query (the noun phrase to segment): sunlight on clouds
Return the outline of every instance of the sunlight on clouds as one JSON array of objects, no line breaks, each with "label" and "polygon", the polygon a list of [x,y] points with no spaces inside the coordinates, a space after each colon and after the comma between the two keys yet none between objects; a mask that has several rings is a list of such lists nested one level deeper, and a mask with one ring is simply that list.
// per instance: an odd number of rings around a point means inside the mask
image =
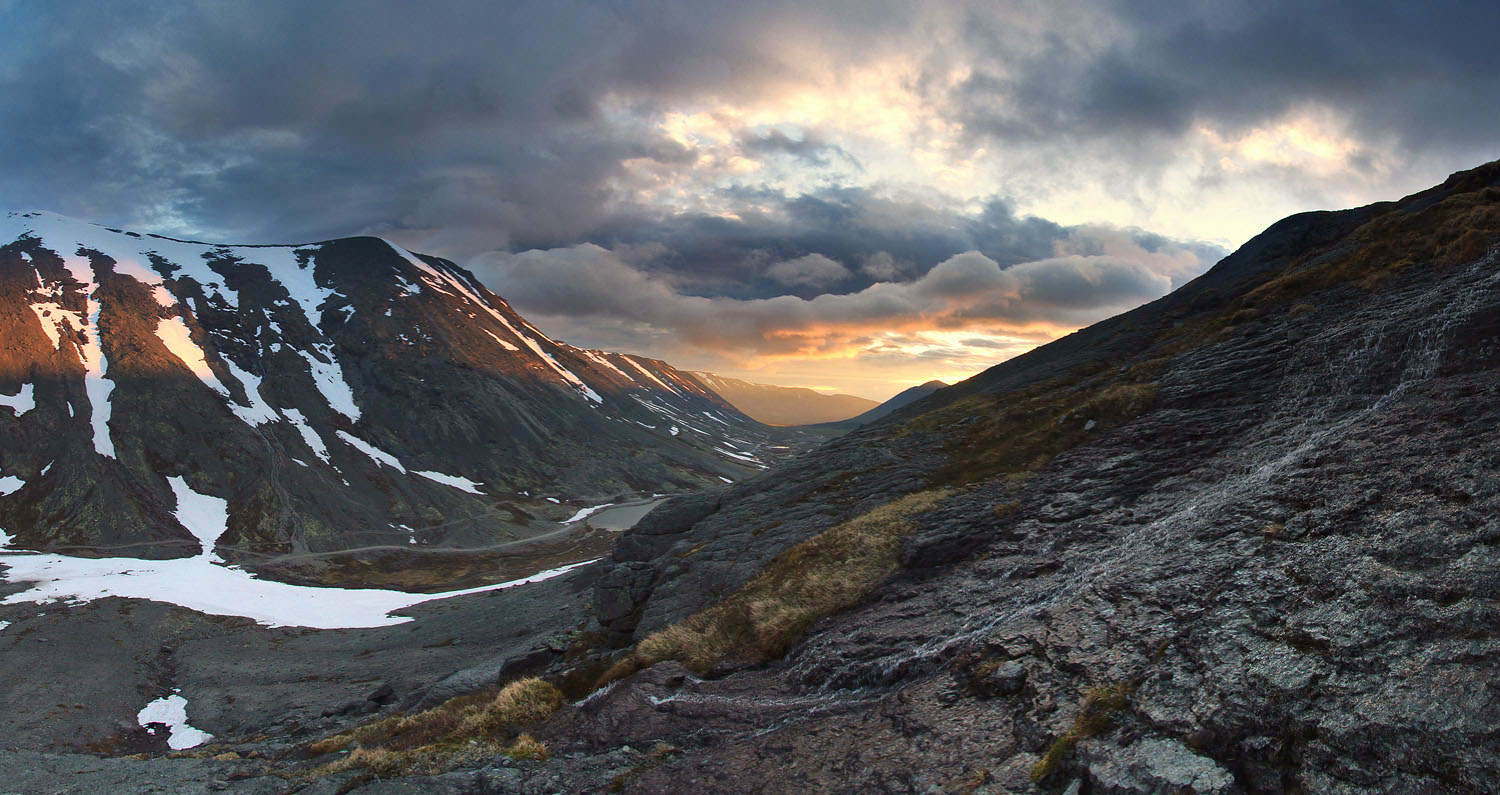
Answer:
[{"label": "sunlight on clouds", "polygon": [[1322,174],[1332,174],[1349,168],[1351,158],[1362,151],[1362,144],[1345,134],[1330,112],[1324,111],[1304,110],[1272,125],[1256,127],[1233,138],[1204,124],[1197,131],[1213,148],[1224,153],[1216,161],[1230,170],[1238,170],[1245,164],[1263,164],[1309,170]]},{"label": "sunlight on clouds", "polygon": [[[619,123],[645,126],[697,155],[690,165],[635,158],[622,162],[627,176],[613,187],[637,201],[681,210],[688,208],[724,215],[730,212],[714,194],[734,185],[796,193],[831,184],[889,184],[914,185],[951,194],[964,201],[995,191],[985,164],[991,153],[963,140],[963,124],[947,118],[918,91],[921,65],[909,56],[894,56],[855,68],[812,70],[801,80],[745,99],[669,109],[649,118],[636,117],[639,108],[618,97],[606,112]],[[798,144],[818,140],[839,153],[812,163],[813,158],[752,156],[744,151],[747,139],[775,132]],[[954,84],[968,77],[966,68],[951,70],[945,78]]]}]

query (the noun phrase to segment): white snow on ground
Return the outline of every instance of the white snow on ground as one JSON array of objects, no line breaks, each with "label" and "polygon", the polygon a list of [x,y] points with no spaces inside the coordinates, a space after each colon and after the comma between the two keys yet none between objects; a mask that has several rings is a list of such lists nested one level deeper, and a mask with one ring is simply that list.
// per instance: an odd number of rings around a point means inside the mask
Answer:
[{"label": "white snow on ground", "polygon": [[87,316],[82,328],[83,342],[77,348],[85,368],[85,390],[90,402],[94,447],[99,454],[114,458],[115,452],[108,428],[111,411],[109,398],[115,384],[106,377],[108,362],[102,350],[99,322],[102,306],[95,296],[98,284],[93,281],[92,265],[86,257],[66,254],[67,248],[59,248],[64,264],[75,279],[85,285]]},{"label": "white snow on ground", "polygon": [[581,509],[570,518],[562,522],[565,524],[575,523],[584,519],[596,512],[603,509],[614,505],[614,503],[605,503],[605,504]]},{"label": "white snow on ground", "polygon": [[173,750],[184,750],[201,745],[213,739],[212,735],[188,725],[186,711],[187,701],[175,691],[173,695],[157,699],[149,703],[139,711],[137,718],[138,724],[144,728],[154,723],[166,725],[168,732],[168,746]]},{"label": "white snow on ground", "polygon": [[[649,410],[667,417],[674,420],[683,426],[701,435],[710,436],[711,434],[683,420],[680,415],[668,408],[659,405],[653,402],[644,400],[636,396],[632,396],[636,401]],[[677,435],[676,425],[674,425],[672,435]]]},{"label": "white snow on ground", "polygon": [[702,414],[712,420],[728,427],[729,423],[711,413],[707,411],[703,411]]},{"label": "white snow on ground", "polygon": [[315,348],[327,361],[321,361],[307,351],[301,350],[297,351],[308,364],[310,373],[318,390],[332,408],[347,417],[352,421],[358,421],[361,412],[355,402],[352,390],[344,378],[343,373],[331,345],[324,343],[316,343]]},{"label": "white snow on ground", "polygon": [[621,358],[652,381],[656,383],[670,393],[676,393],[677,391],[669,386],[648,370],[643,366],[628,355],[622,355]]},{"label": "white snow on ground", "polygon": [[329,455],[326,445],[321,438],[309,425],[305,416],[298,410],[289,408],[281,410],[285,420],[295,427],[311,450],[325,463],[329,463]]},{"label": "white snow on ground", "polygon": [[17,395],[11,396],[0,393],[0,406],[9,406],[17,417],[31,411],[35,406],[33,384],[27,383],[22,385]]},{"label": "white snow on ground", "polygon": [[15,476],[0,477],[0,496],[8,495],[18,490],[24,485],[24,481]]},{"label": "white snow on ground", "polygon": [[145,599],[174,604],[206,614],[247,617],[269,627],[291,626],[324,629],[362,628],[395,625],[412,621],[410,617],[389,614],[424,602],[506,588],[546,580],[593,561],[587,561],[546,571],[518,580],[445,593],[415,594],[389,590],[305,587],[258,579],[236,567],[213,563],[206,556],[169,560],[145,560],[130,558],[86,559],[47,554],[0,552],[0,565],[10,568],[3,578],[13,583],[33,583],[31,589],[8,596],[2,604],[43,603],[58,600],[85,602],[110,596]]},{"label": "white snow on ground", "polygon": [[217,562],[221,561],[213,552],[217,539],[227,531],[227,500],[196,492],[187,485],[184,478],[178,476],[167,478],[176,498],[177,506],[174,515],[182,525],[200,540],[202,548],[201,556]]},{"label": "white snow on ground", "polygon": [[376,462],[396,469],[404,474],[407,470],[397,457],[378,448],[342,430],[337,430],[336,434],[347,443],[359,450]]},{"label": "white snow on ground", "polygon": [[0,530],[0,548],[6,547],[11,543],[12,539],[4,530]]},{"label": "white snow on ground", "polygon": [[726,477],[722,476],[718,476],[721,481],[732,484],[734,481]]},{"label": "white snow on ground", "polygon": [[676,436],[679,434],[680,430],[677,425],[673,425],[670,429],[670,433],[672,436]]},{"label": "white snow on ground", "polygon": [[516,346],[500,338],[496,335],[486,329],[481,329],[484,333],[488,335],[504,348],[511,351],[519,351],[520,349]]},{"label": "white snow on ground", "polygon": [[627,380],[634,380],[623,371],[610,362],[606,357],[599,352],[592,350],[580,350],[586,357],[608,369],[615,372]]},{"label": "white snow on ground", "polygon": [[157,337],[173,355],[177,358],[208,387],[223,396],[228,397],[230,392],[218,379],[209,367],[203,350],[192,340],[189,328],[181,317],[174,316],[168,319],[159,320],[155,332]]},{"label": "white snow on ground", "polygon": [[4,630],[6,627],[10,626],[10,622],[6,621],[0,620],[0,630]]},{"label": "white snow on ground", "polygon": [[715,446],[713,449],[718,453],[727,457],[764,467],[764,464],[752,455],[734,452]]},{"label": "white snow on ground", "polygon": [[231,401],[228,406],[234,414],[252,427],[278,419],[278,413],[264,401],[259,391],[261,378],[242,369],[226,356],[222,356],[221,360],[233,376],[243,387],[250,405],[243,406]]},{"label": "white snow on ground", "polygon": [[411,473],[442,484],[450,486],[469,493],[479,495],[483,494],[478,488],[482,483],[476,482],[460,476],[450,475],[434,471],[415,471]]}]

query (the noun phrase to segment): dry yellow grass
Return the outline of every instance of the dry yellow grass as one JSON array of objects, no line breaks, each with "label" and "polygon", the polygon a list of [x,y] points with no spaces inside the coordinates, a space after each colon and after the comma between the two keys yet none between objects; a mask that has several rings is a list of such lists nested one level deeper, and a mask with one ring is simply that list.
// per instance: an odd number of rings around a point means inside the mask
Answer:
[{"label": "dry yellow grass", "polygon": [[534,739],[531,735],[523,733],[517,737],[511,745],[503,752],[508,756],[518,759],[545,760],[550,756],[545,744]]},{"label": "dry yellow grass", "polygon": [[435,773],[445,770],[462,761],[504,753],[527,759],[545,758],[546,748],[528,735],[520,735],[509,748],[499,742],[507,728],[541,721],[552,715],[563,704],[563,695],[554,685],[532,676],[512,682],[502,688],[457,697],[424,712],[378,720],[308,745],[309,752],[322,755],[355,747],[348,756],[317,769],[315,775],[325,775],[360,767],[380,775],[407,772]]},{"label": "dry yellow grass", "polygon": [[934,508],[950,491],[943,489],[915,493],[872,510],[798,544],[774,559],[765,569],[723,601],[641,640],[632,653],[605,673],[599,684],[607,683],[664,660],[676,660],[696,671],[705,672],[731,653],[752,660],[779,657],[813,621],[853,605],[865,598],[879,581],[899,567],[900,540],[914,529],[908,517]]}]

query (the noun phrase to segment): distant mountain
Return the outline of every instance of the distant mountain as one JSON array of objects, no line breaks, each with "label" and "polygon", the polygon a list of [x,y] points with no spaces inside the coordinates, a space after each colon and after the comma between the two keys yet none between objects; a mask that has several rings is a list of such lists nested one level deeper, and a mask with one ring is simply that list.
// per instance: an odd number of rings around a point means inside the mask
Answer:
[{"label": "distant mountain", "polygon": [[786,450],[787,433],[763,426],[663,361],[574,347],[548,338],[459,266],[367,236],[299,246],[220,246],[112,230],[46,213],[11,214],[0,219],[0,524],[18,548],[153,557],[192,555],[199,549],[177,496],[189,492],[227,500],[228,531],[216,540],[222,557],[251,564],[270,556],[369,548],[405,549],[487,546],[549,533],[584,506],[606,502],[621,494],[681,490],[743,478]]},{"label": "distant mountain", "polygon": [[822,428],[847,431],[883,418],[893,412],[948,386],[944,381],[932,380],[917,386],[909,387],[888,400],[861,414],[843,421],[820,424]]},{"label": "distant mountain", "polygon": [[878,406],[876,401],[844,394],[825,394],[806,388],[760,384],[698,371],[690,371],[690,375],[704,387],[715,392],[746,415],[760,422],[777,426],[793,426],[832,422],[847,419]]}]

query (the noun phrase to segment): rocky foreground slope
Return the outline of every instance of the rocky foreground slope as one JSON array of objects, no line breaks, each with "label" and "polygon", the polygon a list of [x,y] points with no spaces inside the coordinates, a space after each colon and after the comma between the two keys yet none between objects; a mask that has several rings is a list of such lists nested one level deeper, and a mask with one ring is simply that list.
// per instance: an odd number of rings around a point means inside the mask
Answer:
[{"label": "rocky foreground slope", "polygon": [[0,523],[19,548],[160,558],[194,554],[199,542],[178,518],[170,478],[181,477],[192,492],[228,501],[228,532],[217,540],[223,557],[252,565],[273,556],[375,548],[470,548],[505,543],[549,532],[579,509],[627,494],[685,490],[742,478],[785,452],[782,434],[752,421],[695,380],[659,360],[576,348],[550,339],[452,262],[411,253],[380,238],[351,238],[300,246],[218,246],[115,231],[45,213],[12,214],[0,219]]},{"label": "rocky foreground slope", "polygon": [[[84,792],[144,779],[247,792],[1339,792],[1475,792],[1500,790],[1496,686],[1500,654],[1500,378],[1500,164],[1490,164],[1399,202],[1283,220],[1177,293],[1015,359],[746,482],[667,502],[621,539],[609,560],[539,586],[431,607],[434,622],[409,630],[422,641],[458,629],[467,610],[488,657],[441,678],[457,662],[440,643],[422,671],[380,668],[382,654],[409,660],[395,634],[277,636],[305,656],[322,647],[324,678],[305,684],[257,676],[231,688],[210,672],[224,631],[185,626],[178,679],[206,705],[193,724],[217,736],[195,759],[89,762],[22,751],[3,760],[35,781],[67,780]],[[317,707],[352,694],[378,670],[388,686],[350,711],[380,711],[380,721],[317,714]],[[527,617],[524,630],[502,638],[488,619],[503,604]],[[538,674],[568,698],[561,706],[525,675]],[[370,649],[338,663],[337,641]],[[84,720],[61,708],[41,727]],[[513,685],[444,702],[468,687]],[[539,694],[525,711],[512,709],[520,692]]]},{"label": "rocky foreground slope", "polygon": [[[565,756],[544,769],[574,788],[596,786],[620,747],[672,746],[661,758],[637,757],[618,781],[626,791],[668,791],[686,784],[720,791],[1463,792],[1500,790],[1496,686],[1500,665],[1500,455],[1500,260],[1500,165],[1491,164],[1399,202],[1285,219],[1179,292],[997,367],[751,482],[661,510],[620,543],[595,592],[595,610],[608,634],[644,668],[532,731]],[[820,553],[816,537],[911,492],[931,499],[896,527],[896,548]],[[782,596],[817,598],[805,581],[816,576],[857,603],[816,621],[781,653]],[[836,574],[887,554],[869,588]],[[523,786],[546,789],[541,772]]]}]

